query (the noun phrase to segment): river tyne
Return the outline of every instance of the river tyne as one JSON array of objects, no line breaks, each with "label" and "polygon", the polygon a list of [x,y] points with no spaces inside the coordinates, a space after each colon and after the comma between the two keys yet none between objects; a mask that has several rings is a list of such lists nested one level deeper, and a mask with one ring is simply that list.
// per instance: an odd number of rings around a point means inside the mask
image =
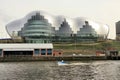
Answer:
[{"label": "river tyne", "polygon": [[57,61],[47,61],[29,62],[0,62],[0,80],[120,80],[120,61],[109,61],[105,60],[107,61],[83,61],[85,62],[79,61],[70,61],[68,65],[59,65],[58,66]]}]

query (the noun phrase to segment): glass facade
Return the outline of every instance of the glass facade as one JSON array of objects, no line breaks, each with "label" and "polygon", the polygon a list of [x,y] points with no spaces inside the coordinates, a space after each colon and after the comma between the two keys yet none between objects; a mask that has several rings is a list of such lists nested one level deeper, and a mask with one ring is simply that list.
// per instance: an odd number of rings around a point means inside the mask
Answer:
[{"label": "glass facade", "polygon": [[2,56],[2,49],[0,49],[0,56]]},{"label": "glass facade", "polygon": [[46,49],[41,49],[41,55],[46,55]]},{"label": "glass facade", "polygon": [[52,55],[52,49],[47,49],[47,55]]},{"label": "glass facade", "polygon": [[54,32],[50,32],[53,30],[51,24],[48,23],[48,19],[47,21],[44,17],[45,16],[41,16],[40,13],[36,13],[36,15],[32,16],[31,19],[28,20],[26,24],[25,22],[23,29],[22,27],[21,31],[18,32],[19,36],[23,37],[25,41],[25,42],[30,43],[50,43],[51,41],[51,37],[53,34],[52,33]]},{"label": "glass facade", "polygon": [[66,20],[65,18],[64,20],[61,25],[60,24],[59,30],[56,30],[56,34],[55,35],[52,39],[53,42],[71,42],[72,41],[72,37],[70,36],[74,33],[73,32],[70,26]]},{"label": "glass facade", "polygon": [[83,28],[79,28],[81,29],[77,32],[77,36],[86,37],[90,37],[88,36],[92,37],[90,36],[97,37],[97,33],[94,28],[93,29],[91,25],[89,25],[88,21],[85,21],[85,25],[83,25]]},{"label": "glass facade", "polygon": [[56,31],[56,35],[58,36],[65,37],[70,37],[71,35],[72,33],[73,35],[73,32],[70,26],[66,20],[65,18],[64,20],[61,25],[60,24],[59,30]]},{"label": "glass facade", "polygon": [[[51,16],[51,17],[47,15],[44,15],[44,13],[40,13],[40,11],[34,11],[36,12],[32,12],[22,19],[14,21],[13,22],[8,24],[6,28],[11,37],[18,34],[18,36],[20,36],[24,42],[29,43],[43,43],[60,42],[74,42],[75,40],[79,42],[82,41],[86,41],[93,40],[93,41],[97,40],[98,37],[103,38],[103,40],[107,40],[106,39],[109,33],[109,26],[98,23],[85,18],[75,18],[70,20],[71,21],[67,21],[67,19],[67,18],[56,17],[56,18]],[[68,19],[69,20],[69,17]],[[13,33],[15,34],[12,34]]]},{"label": "glass facade", "polygon": [[40,51],[39,49],[35,49],[34,51],[35,55],[39,55]]},{"label": "glass facade", "polygon": [[81,27],[79,31],[77,31],[77,36],[76,34],[77,40],[78,41],[96,41],[98,37],[97,33],[94,28],[92,28],[91,24],[90,26],[88,21],[85,21],[85,25],[83,25],[82,29]]},{"label": "glass facade", "polygon": [[40,55],[38,56],[43,55],[52,55],[52,49],[34,49],[34,55]]}]

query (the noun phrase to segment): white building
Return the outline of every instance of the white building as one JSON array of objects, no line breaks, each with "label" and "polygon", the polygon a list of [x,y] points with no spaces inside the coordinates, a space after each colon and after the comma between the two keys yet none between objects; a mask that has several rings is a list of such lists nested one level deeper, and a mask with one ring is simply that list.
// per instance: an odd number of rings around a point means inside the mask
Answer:
[{"label": "white building", "polygon": [[18,55],[26,56],[24,55],[37,56],[53,56],[53,45],[51,44],[28,44],[24,43],[26,44],[0,44],[0,55],[1,57],[6,56],[12,55],[10,56],[14,55],[13,56],[15,55],[20,56]]}]

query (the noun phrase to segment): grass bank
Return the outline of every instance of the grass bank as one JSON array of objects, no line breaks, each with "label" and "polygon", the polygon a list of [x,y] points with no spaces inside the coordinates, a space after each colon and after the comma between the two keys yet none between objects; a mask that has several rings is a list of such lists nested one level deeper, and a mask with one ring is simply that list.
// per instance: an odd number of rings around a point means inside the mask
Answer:
[{"label": "grass bank", "polygon": [[100,42],[92,43],[94,42],[90,43],[92,42],[88,43],[82,43],[84,42],[79,43],[75,43],[77,44],[73,43],[55,43],[54,45],[54,49],[58,49],[62,50],[64,54],[74,54],[72,53],[81,54],[91,54],[95,55],[96,50],[106,50],[108,48],[113,48],[117,50],[120,50],[120,41],[103,41],[105,42]]}]

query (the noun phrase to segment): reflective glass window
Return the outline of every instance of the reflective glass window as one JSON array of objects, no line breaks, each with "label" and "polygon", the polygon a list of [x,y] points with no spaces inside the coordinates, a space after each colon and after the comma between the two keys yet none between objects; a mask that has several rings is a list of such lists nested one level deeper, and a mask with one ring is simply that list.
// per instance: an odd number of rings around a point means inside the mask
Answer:
[{"label": "reflective glass window", "polygon": [[41,49],[41,55],[46,55],[46,49]]},{"label": "reflective glass window", "polygon": [[52,49],[47,49],[47,55],[52,55]]}]

